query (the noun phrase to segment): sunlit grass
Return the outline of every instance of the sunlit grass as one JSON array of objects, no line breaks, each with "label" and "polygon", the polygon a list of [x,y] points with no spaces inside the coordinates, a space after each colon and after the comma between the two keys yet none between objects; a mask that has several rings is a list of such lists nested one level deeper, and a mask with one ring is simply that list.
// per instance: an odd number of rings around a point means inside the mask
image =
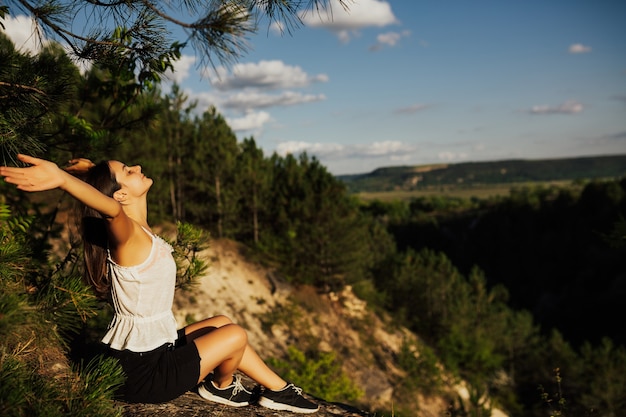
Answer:
[{"label": "sunlit grass", "polygon": [[548,187],[551,186],[566,186],[571,184],[570,180],[562,181],[536,182],[512,183],[507,183],[488,185],[458,186],[448,185],[437,187],[432,187],[416,190],[399,190],[375,192],[363,192],[355,194],[363,201],[372,201],[376,200],[385,202],[394,201],[409,201],[414,198],[436,196],[443,196],[467,199],[475,198],[478,199],[484,199],[501,196],[508,196],[512,188],[517,188],[528,187],[532,188],[540,186]]}]

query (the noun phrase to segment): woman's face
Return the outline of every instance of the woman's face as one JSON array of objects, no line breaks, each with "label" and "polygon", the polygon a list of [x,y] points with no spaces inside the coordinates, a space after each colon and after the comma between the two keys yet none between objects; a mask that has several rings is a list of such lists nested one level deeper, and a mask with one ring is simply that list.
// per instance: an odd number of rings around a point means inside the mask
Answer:
[{"label": "woman's face", "polygon": [[130,167],[118,161],[109,161],[108,163],[111,171],[124,192],[135,197],[143,195],[147,193],[153,183],[152,179],[145,176],[141,171],[141,167],[137,165]]}]

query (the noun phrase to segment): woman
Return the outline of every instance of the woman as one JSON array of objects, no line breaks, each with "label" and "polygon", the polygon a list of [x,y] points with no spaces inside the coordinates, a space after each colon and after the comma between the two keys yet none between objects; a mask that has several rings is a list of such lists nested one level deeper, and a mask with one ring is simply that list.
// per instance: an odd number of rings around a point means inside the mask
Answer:
[{"label": "woman", "polygon": [[115,313],[103,340],[112,356],[119,360],[127,378],[119,394],[128,402],[163,402],[168,401],[196,387],[200,396],[211,401],[238,407],[250,404],[252,393],[243,386],[236,371],[241,371],[263,387],[258,404],[271,409],[307,413],[317,412],[318,406],[303,397],[301,389],[289,384],[270,369],[248,343],[246,331],[223,316],[216,316],[187,326],[177,331],[172,309],[176,271],[171,247],[165,241],[153,234],[147,220],[147,194],[154,181],[142,174],[140,166],[127,166],[118,161],[108,161],[95,165],[84,159],[70,161],[73,165],[66,170],[72,172],[88,171],[84,182],[51,162],[25,155],[18,155],[19,160],[31,166],[23,168],[0,167],[0,174],[6,182],[16,185],[18,189],[31,192],[60,188],[83,204],[82,229],[85,254],[86,278],[97,294],[111,299]]}]

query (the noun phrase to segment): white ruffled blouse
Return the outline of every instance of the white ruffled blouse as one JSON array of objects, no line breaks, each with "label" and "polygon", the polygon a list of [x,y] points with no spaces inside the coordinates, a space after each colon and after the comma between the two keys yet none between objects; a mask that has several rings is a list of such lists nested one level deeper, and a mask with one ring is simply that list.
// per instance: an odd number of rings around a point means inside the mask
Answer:
[{"label": "white ruffled blouse", "polygon": [[161,238],[146,231],[152,237],[152,246],[151,251],[147,259],[139,265],[127,267],[116,264],[109,254],[108,259],[108,272],[111,279],[111,293],[115,314],[102,341],[113,349],[120,350],[128,349],[134,352],[144,352],[152,350],[166,343],[174,343],[177,337],[177,324],[172,311],[176,276],[176,265],[172,254],[173,248]]}]

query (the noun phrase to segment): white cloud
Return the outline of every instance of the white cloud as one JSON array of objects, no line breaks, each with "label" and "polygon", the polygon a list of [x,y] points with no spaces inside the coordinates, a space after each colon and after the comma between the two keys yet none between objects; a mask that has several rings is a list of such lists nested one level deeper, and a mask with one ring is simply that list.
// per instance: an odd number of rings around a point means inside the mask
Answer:
[{"label": "white cloud", "polygon": [[320,74],[313,76],[306,73],[301,67],[288,65],[279,60],[275,60],[267,61],[263,60],[256,63],[241,63],[234,66],[230,75],[225,68],[220,67],[216,74],[210,74],[212,85],[216,88],[223,91],[235,89],[251,88],[268,89],[299,88],[308,86],[314,83],[323,82],[327,82],[329,78],[324,74]]},{"label": "white cloud", "polygon": [[334,143],[311,143],[299,141],[287,141],[279,144],[276,149],[277,154],[285,155],[289,153],[298,154],[305,151],[309,154],[328,159],[353,158],[392,158],[396,160],[400,158],[404,159],[408,154],[415,151],[414,146],[398,141],[384,141],[367,144],[361,144],[345,145]]},{"label": "white cloud", "polygon": [[325,100],[327,98],[322,94],[315,95],[309,94],[304,94],[292,91],[285,91],[279,94],[273,95],[247,91],[229,95],[220,100],[221,106],[232,109],[243,110],[257,108],[265,108],[279,106],[288,106],[313,102]]},{"label": "white cloud", "polygon": [[423,110],[427,109],[431,106],[430,105],[424,104],[419,104],[419,103],[407,107],[399,108],[394,111],[395,114],[413,114]]},{"label": "white cloud", "polygon": [[190,73],[190,69],[194,66],[196,60],[195,56],[189,55],[182,55],[180,59],[174,63],[175,71],[168,70],[163,76],[168,80],[173,81],[180,84],[189,77]]},{"label": "white cloud", "polygon": [[[210,91],[186,91],[190,98],[198,102],[198,109],[204,109],[211,105],[216,106],[220,111],[229,110],[242,114],[246,113],[246,116],[240,119],[234,118],[235,122],[247,125],[251,122],[252,114],[268,114],[266,113],[250,113],[255,110],[283,106],[292,106],[326,100],[326,96],[322,94],[309,94],[285,89],[307,87],[316,82],[327,82],[328,78],[325,74],[309,75],[300,66],[290,66],[278,60],[271,61],[260,61],[256,63],[247,63],[234,65],[231,73],[226,67],[220,67],[213,71],[204,72],[204,76],[208,76],[214,89]],[[279,90],[274,94],[268,94],[267,90]],[[237,130],[247,130],[247,128],[235,129]],[[264,123],[269,119],[265,118]]]},{"label": "white cloud", "polygon": [[572,54],[578,54],[587,53],[591,52],[592,48],[589,46],[584,45],[579,43],[575,44],[573,44],[569,46],[569,53]]},{"label": "white cloud", "polygon": [[198,91],[194,89],[189,88],[185,88],[185,94],[187,95],[189,103],[193,102],[197,102],[196,111],[203,112],[211,106],[216,106],[214,107],[221,108],[220,104],[221,96],[211,91]]},{"label": "white cloud", "polygon": [[469,157],[467,153],[460,152],[456,152],[444,151],[445,152],[440,152],[437,156],[439,160],[449,162],[454,161],[465,160]]},{"label": "white cloud", "polygon": [[358,145],[354,147],[356,154],[366,156],[378,156],[401,155],[413,150],[412,146],[403,143],[399,141],[383,141],[379,142],[375,142],[371,144],[363,145]]},{"label": "white cloud", "polygon": [[400,33],[396,32],[389,32],[377,35],[377,41],[381,44],[385,44],[390,46],[394,46],[398,43],[401,38],[409,35],[410,31],[404,31]]},{"label": "white cloud", "polygon": [[377,37],[377,42],[368,49],[375,51],[379,50],[386,46],[393,47],[397,45],[400,40],[404,37],[408,37],[410,35],[410,31],[406,30],[401,32],[390,32],[379,34]]},{"label": "white cloud", "polygon": [[3,23],[5,27],[5,34],[12,40],[15,45],[16,49],[23,52],[38,53],[41,49],[42,44],[46,41],[42,34],[37,29],[37,27],[33,19],[24,15],[19,15],[15,17],[8,16],[4,19]]},{"label": "white cloud", "polygon": [[299,142],[286,142],[279,145],[279,154],[283,155],[289,152],[296,154],[306,151],[310,155],[315,156],[336,175],[347,174],[353,174],[359,172],[370,172],[374,169],[387,166],[431,164],[436,162],[449,163],[456,163],[464,161],[493,159],[517,158],[521,155],[515,155],[498,153],[497,149],[491,149],[483,143],[469,141],[446,143],[423,141],[418,144],[395,141],[383,141],[378,143],[348,145]]},{"label": "white cloud", "polygon": [[[23,15],[19,15],[15,17],[7,16],[3,21],[5,28],[4,32],[14,44],[16,49],[23,53],[29,53],[33,55],[38,54],[49,41],[45,36],[36,23],[31,17]],[[82,73],[86,73],[91,67],[91,62],[77,58],[69,47],[63,43],[59,43],[69,57],[79,69]]]},{"label": "white cloud", "polygon": [[272,120],[270,114],[266,112],[260,111],[262,112],[248,112],[245,116],[238,118],[226,118],[227,123],[231,128],[234,132],[243,131],[260,130],[264,125]]},{"label": "white cloud", "polygon": [[328,8],[324,9],[319,13],[312,11],[307,11],[300,16],[306,26],[320,28],[324,28],[333,32],[344,42],[348,42],[355,33],[362,29],[372,27],[384,27],[398,22],[391,9],[390,3],[378,0],[361,0],[348,4],[349,10],[344,10],[337,0],[330,0]]},{"label": "white cloud", "polygon": [[343,153],[345,149],[344,145],[329,143],[331,144],[321,143],[311,143],[299,141],[289,141],[278,144],[275,151],[280,155],[284,156],[288,154],[292,154],[296,155],[306,151],[309,155],[324,156],[329,156]]},{"label": "white cloud", "polygon": [[529,111],[530,114],[574,114],[582,112],[584,108],[583,104],[578,102],[574,100],[569,100],[555,107],[547,105],[536,105],[532,107]]},{"label": "white cloud", "polygon": [[402,155],[391,155],[389,158],[390,161],[397,162],[405,162],[409,161],[413,159],[413,155],[409,154],[406,154]]},{"label": "white cloud", "polygon": [[618,95],[613,95],[611,98],[614,100],[620,101],[625,104],[626,104],[626,94],[621,94],[623,95],[616,94]]},{"label": "white cloud", "polygon": [[626,131],[622,131],[617,133],[606,135],[603,138],[607,139],[611,141],[626,141]]}]

